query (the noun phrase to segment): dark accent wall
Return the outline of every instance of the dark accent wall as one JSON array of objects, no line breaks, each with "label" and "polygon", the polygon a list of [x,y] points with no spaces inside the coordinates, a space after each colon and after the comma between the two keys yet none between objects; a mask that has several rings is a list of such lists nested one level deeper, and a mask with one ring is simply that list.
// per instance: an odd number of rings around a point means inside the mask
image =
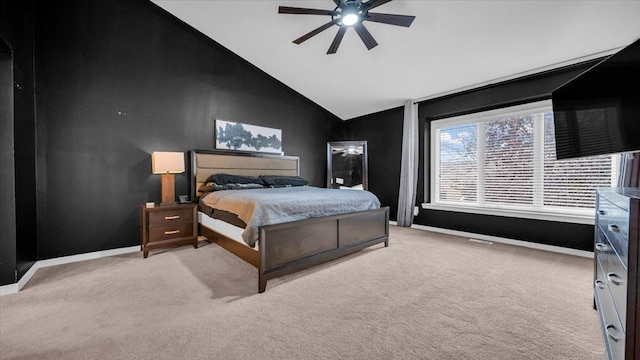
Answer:
[{"label": "dark accent wall", "polygon": [[0,284],[5,284],[15,282],[16,259],[15,194],[14,137],[13,112],[13,87],[12,52],[0,35],[0,170],[0,217],[0,229],[2,229],[2,235],[0,239]]},{"label": "dark accent wall", "polygon": [[382,206],[390,206],[390,217],[395,221],[397,214],[397,205],[399,184],[400,164],[402,145],[402,128],[403,114],[401,109],[399,113],[399,123],[397,119],[398,109],[389,110],[346,121],[334,134],[333,141],[367,141],[368,153],[368,190],[378,196]]},{"label": "dark accent wall", "polygon": [[[8,253],[15,258],[15,264],[12,263],[13,269],[5,269],[3,264],[1,276],[3,285],[9,276],[15,281],[16,273],[18,278],[24,275],[37,259],[36,174],[36,130],[34,87],[34,36],[33,1],[5,1],[0,4],[0,35],[6,43],[6,48],[11,49],[11,87],[3,87],[1,98],[9,102],[8,97],[12,97],[11,124],[13,138],[10,145],[3,142],[3,155],[7,160],[13,157],[13,168],[7,171],[14,177],[13,181],[7,179],[7,186],[12,181],[15,190],[7,196],[14,205],[12,211],[9,204],[3,204],[9,214],[13,213],[17,220],[14,224],[15,234],[11,235],[11,225],[1,228],[8,231],[8,238],[3,237],[0,249],[3,260]],[[12,154],[4,153],[11,148]]]},{"label": "dark accent wall", "polygon": [[[18,0],[7,7],[3,1],[2,35],[9,33],[16,42],[14,62],[28,76],[35,70],[35,86],[24,84],[22,89],[38,112],[20,105],[16,90],[16,163],[33,170],[16,170],[16,184],[25,184],[30,194],[26,196],[16,189],[17,209],[30,208],[34,212],[18,211],[18,248],[24,240],[20,229],[28,227],[37,237],[37,260],[101,250],[139,245],[138,225],[138,206],[147,201],[160,201],[160,177],[151,173],[150,153],[154,151],[188,151],[192,149],[212,149],[214,145],[214,118],[282,129],[284,153],[301,158],[301,174],[316,186],[324,186],[326,174],[326,144],[334,127],[341,123],[338,118],[150,2],[145,0],[71,0],[64,3],[23,1],[19,3],[35,5],[33,24],[36,30],[16,38],[22,29],[20,24],[3,25],[5,18],[16,16]],[[188,194],[188,173],[176,175],[176,194]],[[18,55],[18,49],[33,49],[31,56]],[[15,70],[16,81],[23,77]],[[18,147],[23,153],[18,161]]]},{"label": "dark accent wall", "polygon": [[[487,86],[419,103],[420,135],[420,155],[417,197],[417,205],[428,200],[427,183],[424,179],[429,177],[428,144],[430,121],[437,119],[546,99],[550,99],[551,91],[590,67],[598,61],[593,61]],[[583,250],[593,250],[593,225],[566,223],[435,210],[420,209],[419,215],[413,219],[415,224],[482,234]],[[334,135],[336,139],[369,140],[369,162],[371,190],[387,205],[391,206],[391,218],[395,220],[397,216],[398,187],[400,175],[403,117],[404,108],[401,107],[347,121],[342,131]],[[371,137],[378,140],[371,144]]]}]

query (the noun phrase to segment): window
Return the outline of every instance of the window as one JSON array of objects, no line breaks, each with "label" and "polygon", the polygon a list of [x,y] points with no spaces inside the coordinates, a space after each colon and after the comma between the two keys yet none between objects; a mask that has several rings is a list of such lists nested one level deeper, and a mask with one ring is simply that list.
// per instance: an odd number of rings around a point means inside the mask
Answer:
[{"label": "window", "polygon": [[422,207],[440,209],[573,222],[592,223],[595,204],[595,188],[615,186],[617,174],[617,155],[598,156],[556,161],[553,116],[550,100],[518,106],[435,121],[431,122],[431,203]]}]

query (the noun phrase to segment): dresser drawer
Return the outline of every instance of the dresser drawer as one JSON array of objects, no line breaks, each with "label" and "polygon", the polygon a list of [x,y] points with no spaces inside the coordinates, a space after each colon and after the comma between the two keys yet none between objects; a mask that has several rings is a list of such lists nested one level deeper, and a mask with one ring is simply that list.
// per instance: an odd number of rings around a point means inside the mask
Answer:
[{"label": "dresser drawer", "polygon": [[149,242],[166,240],[184,237],[189,237],[193,236],[193,223],[178,223],[171,225],[154,227],[149,229]]},{"label": "dresser drawer", "polygon": [[193,222],[193,208],[186,208],[182,209],[177,209],[169,211],[149,212],[149,227],[168,226],[174,225],[180,223]]},{"label": "dresser drawer", "polygon": [[622,260],[625,266],[628,266],[628,245],[629,223],[629,213],[625,210],[617,206],[605,198],[601,197],[597,216],[598,216],[598,224],[606,235],[611,244]]},{"label": "dresser drawer", "polygon": [[596,285],[594,288],[594,293],[601,322],[603,339],[608,353],[608,359],[625,359],[625,335],[620,322],[614,308],[609,292],[608,287],[600,287]]},{"label": "dresser drawer", "polygon": [[607,265],[607,261],[610,254],[613,250],[609,242],[605,236],[601,228],[597,226],[595,228],[595,234],[594,257],[597,263],[601,264],[601,269],[604,274],[602,278],[604,281],[605,286],[606,284],[606,277]]},{"label": "dresser drawer", "polygon": [[627,285],[628,287],[627,279],[628,273],[621,260],[614,252],[610,252],[607,258],[605,271],[606,277],[606,282],[610,292],[614,307],[617,311],[618,315],[621,320],[626,319],[627,309]]},{"label": "dresser drawer", "polygon": [[[606,270],[606,263],[603,263],[600,258],[596,258],[596,265],[595,274],[594,287],[598,288],[602,290],[607,288]],[[602,260],[606,260],[606,258]]]}]

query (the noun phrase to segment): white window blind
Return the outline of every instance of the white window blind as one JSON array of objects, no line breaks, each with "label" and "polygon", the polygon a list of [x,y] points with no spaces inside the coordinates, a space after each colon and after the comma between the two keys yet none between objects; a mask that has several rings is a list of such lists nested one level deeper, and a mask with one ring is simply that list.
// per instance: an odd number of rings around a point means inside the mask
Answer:
[{"label": "white window blind", "polygon": [[550,100],[431,122],[431,204],[507,210],[526,212],[530,214],[570,214],[593,217],[593,210],[595,206],[595,188],[615,186],[617,165],[617,156],[608,155],[556,161],[553,116]]}]

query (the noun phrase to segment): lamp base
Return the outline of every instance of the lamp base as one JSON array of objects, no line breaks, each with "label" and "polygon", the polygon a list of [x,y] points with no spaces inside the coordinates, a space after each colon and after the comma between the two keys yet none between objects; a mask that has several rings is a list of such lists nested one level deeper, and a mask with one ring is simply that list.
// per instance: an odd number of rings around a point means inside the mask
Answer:
[{"label": "lamp base", "polygon": [[175,196],[175,176],[172,174],[161,174],[162,190],[162,201],[159,206],[176,205]]}]

